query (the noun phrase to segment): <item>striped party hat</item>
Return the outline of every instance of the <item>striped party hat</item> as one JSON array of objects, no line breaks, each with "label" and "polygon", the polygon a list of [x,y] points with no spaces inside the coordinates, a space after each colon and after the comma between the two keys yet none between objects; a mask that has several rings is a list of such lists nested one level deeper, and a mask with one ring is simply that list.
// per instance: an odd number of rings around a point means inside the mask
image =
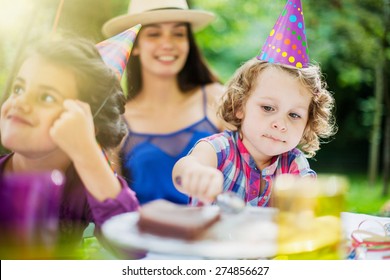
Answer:
[{"label": "striped party hat", "polygon": [[139,31],[142,25],[138,24],[126,30],[121,33],[96,44],[96,46],[105,63],[115,72],[120,81],[129,58],[134,42]]},{"label": "striped party hat", "polygon": [[288,0],[283,10],[268,37],[257,59],[267,61],[271,63],[276,63],[288,65],[300,68],[306,68],[309,63],[308,48],[301,0]]}]

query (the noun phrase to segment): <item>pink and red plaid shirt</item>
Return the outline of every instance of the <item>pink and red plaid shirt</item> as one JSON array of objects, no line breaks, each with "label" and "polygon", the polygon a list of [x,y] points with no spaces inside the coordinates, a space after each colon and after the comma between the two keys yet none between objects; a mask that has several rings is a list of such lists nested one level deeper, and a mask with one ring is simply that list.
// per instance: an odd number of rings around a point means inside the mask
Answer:
[{"label": "pink and red plaid shirt", "polygon": [[[200,140],[208,142],[213,146],[216,152],[218,161],[218,169],[221,170],[224,176],[224,183],[223,188],[224,192],[229,191],[235,192],[244,199],[247,205],[256,206],[268,206],[272,190],[273,181],[277,175],[285,173],[294,174],[301,176],[311,176],[316,177],[316,173],[311,169],[307,160],[303,153],[298,149],[293,149],[287,152],[273,158],[269,166],[260,171],[257,167],[254,160],[240,139],[238,131],[225,131]],[[260,193],[260,189],[261,177],[265,182],[264,192]],[[194,198],[191,203],[196,206],[199,202]]]}]

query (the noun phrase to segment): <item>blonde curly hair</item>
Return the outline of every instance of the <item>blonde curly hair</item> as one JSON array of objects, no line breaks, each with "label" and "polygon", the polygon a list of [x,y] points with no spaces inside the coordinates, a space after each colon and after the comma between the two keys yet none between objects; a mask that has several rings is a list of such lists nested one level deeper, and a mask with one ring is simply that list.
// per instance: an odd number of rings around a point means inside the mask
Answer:
[{"label": "blonde curly hair", "polygon": [[271,67],[284,71],[297,78],[308,91],[312,93],[313,97],[309,109],[309,115],[308,122],[301,140],[298,146],[307,157],[313,157],[320,148],[321,140],[332,136],[337,132],[337,128],[333,111],[335,104],[333,96],[327,89],[327,83],[323,81],[321,72],[319,66],[311,64],[306,68],[297,68],[286,65],[271,63],[253,58],[245,63],[235,72],[233,76],[227,84],[227,88],[223,99],[218,111],[219,116],[228,123],[234,126],[237,131],[241,130],[242,119],[237,118],[236,113],[244,109],[245,104],[256,85],[257,79],[264,69]]}]

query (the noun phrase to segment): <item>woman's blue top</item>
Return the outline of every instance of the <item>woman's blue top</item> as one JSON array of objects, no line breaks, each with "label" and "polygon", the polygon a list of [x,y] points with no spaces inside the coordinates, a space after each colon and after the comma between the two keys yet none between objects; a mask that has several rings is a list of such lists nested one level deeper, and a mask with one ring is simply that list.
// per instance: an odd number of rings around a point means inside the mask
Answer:
[{"label": "woman's blue top", "polygon": [[206,109],[207,103],[207,99],[205,90],[202,86],[204,117],[195,123],[178,131],[166,134],[149,134],[132,132],[129,126],[129,132],[121,152],[122,175],[127,181],[131,189],[135,192],[140,204],[162,198],[180,204],[189,204],[189,197],[178,191],[174,186],[172,180],[172,170],[175,163],[181,158],[187,155],[196,142],[200,139],[219,132],[215,125],[208,119]]}]

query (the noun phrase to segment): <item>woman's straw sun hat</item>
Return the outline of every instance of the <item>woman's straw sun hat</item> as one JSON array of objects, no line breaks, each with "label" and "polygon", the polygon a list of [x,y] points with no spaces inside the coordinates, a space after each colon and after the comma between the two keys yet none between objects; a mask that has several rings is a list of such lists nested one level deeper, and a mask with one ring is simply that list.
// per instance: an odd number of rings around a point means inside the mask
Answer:
[{"label": "woman's straw sun hat", "polygon": [[137,24],[147,25],[148,24],[163,22],[186,22],[190,23],[193,30],[197,31],[208,25],[216,17],[213,13],[205,11],[189,9],[186,0],[130,0],[127,14],[116,17],[109,20],[103,25],[102,30],[103,36],[110,37],[123,31]]}]

